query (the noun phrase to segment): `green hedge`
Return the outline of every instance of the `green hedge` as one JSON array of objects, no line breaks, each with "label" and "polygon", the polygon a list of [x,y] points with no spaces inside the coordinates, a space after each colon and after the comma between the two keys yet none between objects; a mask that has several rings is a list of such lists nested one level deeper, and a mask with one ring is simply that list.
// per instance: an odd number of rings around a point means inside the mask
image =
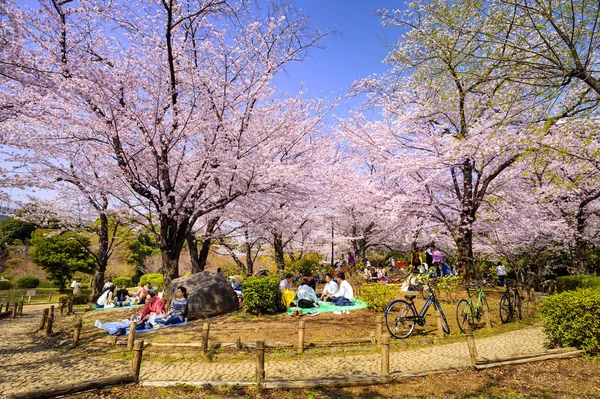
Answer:
[{"label": "green hedge", "polygon": [[365,284],[362,287],[358,298],[367,303],[367,307],[376,311],[384,311],[388,304],[390,302],[399,296],[399,290],[397,286],[393,286],[378,284],[369,285]]},{"label": "green hedge", "polygon": [[12,286],[12,282],[8,280],[1,280],[0,283],[0,290],[10,290]]},{"label": "green hedge", "polygon": [[600,353],[600,289],[592,289],[588,288],[565,292],[544,298],[541,307],[541,313],[544,317],[545,331],[554,343],[563,347],[573,346],[584,350],[589,353]]},{"label": "green hedge", "polygon": [[63,296],[59,297],[59,303],[64,302],[66,303],[69,299],[69,298],[73,298],[73,304],[76,305],[81,305],[89,303],[90,297],[90,295],[86,294],[80,294],[78,295],[73,295]]},{"label": "green hedge", "polygon": [[557,288],[559,292],[570,291],[575,290],[581,288],[600,288],[600,277],[595,276],[583,275],[573,275],[571,276],[564,276],[556,278],[557,284]]},{"label": "green hedge", "polygon": [[121,277],[117,277],[112,280],[113,284],[119,289],[124,285],[127,287],[131,287],[132,285],[132,279],[129,277],[123,276]]},{"label": "green hedge", "polygon": [[151,286],[157,290],[164,288],[164,279],[162,274],[154,273],[156,274],[148,274],[142,275],[139,282],[140,286],[146,283],[147,282],[149,282]]},{"label": "green hedge", "polygon": [[25,289],[32,288],[37,288],[40,284],[40,279],[36,277],[32,276],[25,276],[20,278],[17,282],[17,288],[21,288]]},{"label": "green hedge", "polygon": [[279,279],[275,277],[260,277],[254,276],[245,280],[243,284],[243,294],[244,306],[247,312],[256,314],[273,313],[279,309],[281,301],[281,293],[279,289]]}]

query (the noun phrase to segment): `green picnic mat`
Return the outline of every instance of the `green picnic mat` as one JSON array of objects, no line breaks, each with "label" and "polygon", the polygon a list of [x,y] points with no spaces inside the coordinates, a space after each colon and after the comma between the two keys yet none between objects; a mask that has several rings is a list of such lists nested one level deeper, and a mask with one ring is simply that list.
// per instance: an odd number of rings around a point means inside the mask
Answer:
[{"label": "green picnic mat", "polygon": [[350,311],[354,310],[363,309],[367,307],[367,303],[363,301],[356,299],[351,300],[355,304],[352,306],[336,306],[330,302],[325,302],[319,303],[319,308],[306,308],[292,307],[288,308],[287,313],[291,315],[294,311],[298,310],[304,313],[307,313],[311,311],[314,311],[318,313],[328,313],[333,312],[336,310],[346,310]]}]

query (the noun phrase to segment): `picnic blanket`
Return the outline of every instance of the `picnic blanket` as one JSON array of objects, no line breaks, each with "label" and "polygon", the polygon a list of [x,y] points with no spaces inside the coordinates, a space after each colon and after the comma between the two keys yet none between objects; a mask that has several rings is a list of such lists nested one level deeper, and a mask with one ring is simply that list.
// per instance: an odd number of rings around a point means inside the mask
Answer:
[{"label": "picnic blanket", "polygon": [[136,308],[142,306],[146,306],[142,304],[137,304],[135,305],[130,305],[118,307],[114,306],[108,307],[103,307],[101,308],[96,306],[93,310],[97,311],[108,310],[123,309],[132,308]]},{"label": "picnic blanket", "polygon": [[[115,334],[120,328],[125,328],[125,335],[129,334],[130,326],[130,322],[108,322],[106,323],[102,323],[102,327],[97,327],[99,328],[107,330],[111,335]],[[147,328],[143,330],[136,330],[136,334],[152,331],[155,331],[161,329],[181,326],[189,324],[188,322],[182,322],[182,323],[166,325],[160,324],[159,323],[158,328]]]},{"label": "picnic blanket", "polygon": [[314,311],[318,313],[329,313],[333,312],[337,310],[346,310],[350,311],[354,310],[363,309],[367,307],[367,303],[363,301],[356,299],[351,300],[355,304],[352,306],[336,306],[330,302],[325,302],[319,303],[319,308],[300,308],[296,307],[288,308],[287,313],[290,314],[297,310],[306,313],[310,311]]}]

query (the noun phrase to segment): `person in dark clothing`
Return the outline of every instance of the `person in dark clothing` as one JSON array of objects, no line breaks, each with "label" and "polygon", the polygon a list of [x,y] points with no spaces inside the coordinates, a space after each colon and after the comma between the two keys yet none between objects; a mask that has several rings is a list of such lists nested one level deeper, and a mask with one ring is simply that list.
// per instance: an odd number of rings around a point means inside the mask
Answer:
[{"label": "person in dark clothing", "polygon": [[114,301],[115,306],[120,307],[125,305],[128,304],[129,294],[129,293],[125,285],[123,285],[121,289],[116,291],[116,293]]},{"label": "person in dark clothing", "polygon": [[313,274],[309,272],[306,276],[307,281],[307,285],[313,289],[316,293],[316,281],[314,278]]}]

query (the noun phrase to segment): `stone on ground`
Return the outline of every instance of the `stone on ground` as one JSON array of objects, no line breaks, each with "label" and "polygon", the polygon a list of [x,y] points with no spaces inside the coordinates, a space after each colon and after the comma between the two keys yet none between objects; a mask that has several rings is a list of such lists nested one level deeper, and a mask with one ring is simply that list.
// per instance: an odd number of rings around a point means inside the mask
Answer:
[{"label": "stone on ground", "polygon": [[238,297],[225,276],[205,271],[172,280],[168,287],[168,299],[175,298],[175,292],[178,286],[182,286],[187,289],[188,299],[188,310],[187,315],[188,319],[195,319],[215,316],[232,312],[238,310]]}]

